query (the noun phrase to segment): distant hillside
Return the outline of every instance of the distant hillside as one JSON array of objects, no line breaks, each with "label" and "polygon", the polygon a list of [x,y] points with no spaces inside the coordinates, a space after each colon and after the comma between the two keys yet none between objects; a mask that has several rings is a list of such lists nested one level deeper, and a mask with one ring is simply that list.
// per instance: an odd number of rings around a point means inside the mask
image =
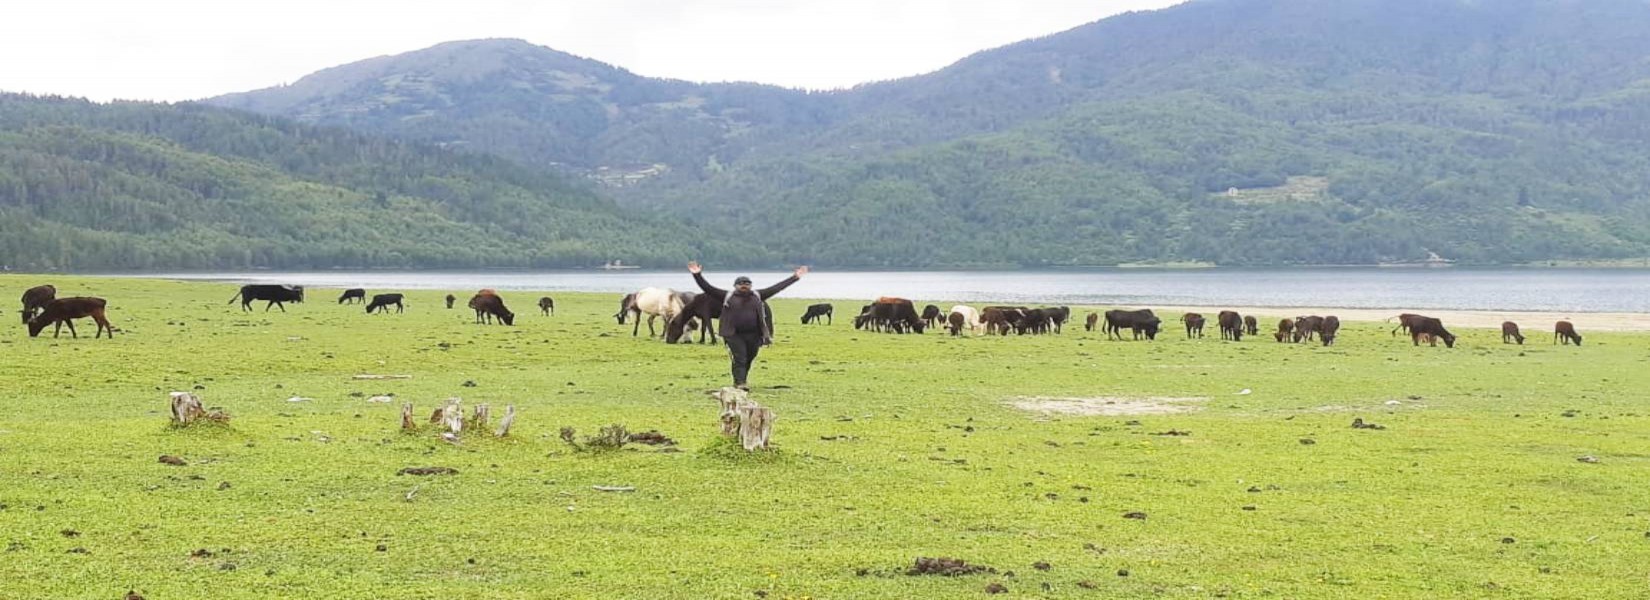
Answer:
[{"label": "distant hillside", "polygon": [[[936,73],[826,94],[807,94],[760,86],[709,86],[645,78],[520,42],[465,42],[329,70],[292,86],[215,100],[219,103],[421,139],[446,141],[539,164],[560,161],[623,185],[607,192],[627,204],[674,212],[716,231],[760,232],[759,241],[789,261],[871,266],[1064,265],[1191,260],[1231,264],[1346,264],[1419,260],[1433,253],[1468,264],[1650,256],[1650,10],[1645,0],[1196,0],[1168,9],[1122,15],[1051,36],[979,53]],[[502,121],[531,134],[486,136],[477,132]],[[582,149],[577,152],[524,150],[527,141]],[[409,80],[440,93],[405,91]],[[571,119],[566,108],[590,106]]]},{"label": "distant hillside", "polygon": [[590,267],[615,259],[635,264],[677,265],[688,259],[763,261],[767,256],[758,250],[730,251],[728,244],[689,235],[685,226],[622,214],[614,204],[583,189],[495,158],[453,152],[203,106],[130,103],[99,105],[82,101],[0,94],[0,264],[15,269],[123,269],[397,267]]}]

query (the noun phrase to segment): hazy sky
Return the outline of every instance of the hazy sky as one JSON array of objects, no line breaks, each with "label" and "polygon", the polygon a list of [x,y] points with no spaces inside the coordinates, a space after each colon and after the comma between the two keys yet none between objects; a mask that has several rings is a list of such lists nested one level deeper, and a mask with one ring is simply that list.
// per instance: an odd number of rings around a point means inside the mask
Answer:
[{"label": "hazy sky", "polygon": [[519,38],[649,75],[701,81],[741,80],[809,88],[830,88],[933,71],[974,52],[1064,30],[1117,13],[1173,5],[1180,0],[644,0],[527,1],[523,0],[10,0],[4,10],[5,24],[0,26],[0,90],[82,96],[94,99],[185,100],[288,83],[313,71],[374,56],[411,51],[445,41],[494,37]]}]

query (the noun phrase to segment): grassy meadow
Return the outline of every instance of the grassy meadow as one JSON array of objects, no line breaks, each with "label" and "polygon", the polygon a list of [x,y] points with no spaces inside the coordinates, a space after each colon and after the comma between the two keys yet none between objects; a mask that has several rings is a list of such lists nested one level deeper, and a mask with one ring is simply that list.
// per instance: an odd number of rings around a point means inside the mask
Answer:
[{"label": "grassy meadow", "polygon": [[[1584,347],[1554,347],[1539,333],[1524,347],[1502,345],[1498,331],[1457,329],[1457,349],[1414,347],[1380,323],[1346,323],[1336,347],[1221,341],[1212,322],[1204,339],[1188,340],[1172,326],[1155,342],[1112,342],[1077,325],[1058,336],[991,338],[856,333],[848,322],[861,301],[839,301],[836,325],[799,326],[806,300],[776,300],[777,338],[752,372],[753,398],[777,412],[774,453],[750,456],[719,441],[716,403],[704,393],[727,382],[727,358],[721,347],[661,344],[613,323],[616,294],[558,294],[555,316],[539,316],[534,292],[503,294],[518,316],[515,327],[473,325],[470,310],[442,308],[443,291],[410,292],[406,314],[373,315],[332,303],[338,290],[310,289],[310,302],[268,312],[226,304],[237,285],[78,277],[3,276],[11,324],[0,330],[0,386],[9,402],[0,437],[0,598],[119,598],[132,588],[149,598],[978,598],[995,582],[1014,598],[1618,598],[1650,596],[1650,335],[1587,332]],[[63,295],[104,296],[118,336],[95,341],[87,319],[80,339],[28,338],[15,313],[21,290],[48,281]],[[459,444],[399,431],[399,403],[414,402],[421,418],[450,396],[520,411],[510,438],[464,434]],[[1008,403],[1040,397],[1139,401],[1186,397],[1187,413],[1098,416],[1031,413]],[[611,452],[575,451],[557,435],[566,426],[586,436],[613,422],[676,439],[671,450],[636,444]],[[233,416],[226,426],[168,427],[168,391],[191,390]],[[907,576],[916,557],[954,557],[996,569],[996,574]],[[456,476],[397,475],[402,467],[449,466]],[[353,380],[356,374],[411,375],[405,380]],[[635,492],[598,492],[591,486],[634,486]],[[159,463],[159,455],[183,457],[186,467]],[[1354,417],[1386,428],[1351,429]]]}]

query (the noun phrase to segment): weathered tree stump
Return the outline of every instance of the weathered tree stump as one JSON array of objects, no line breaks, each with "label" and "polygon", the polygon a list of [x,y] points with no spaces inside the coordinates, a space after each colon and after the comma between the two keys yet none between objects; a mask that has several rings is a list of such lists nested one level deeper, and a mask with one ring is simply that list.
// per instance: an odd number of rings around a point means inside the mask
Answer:
[{"label": "weathered tree stump", "polygon": [[774,417],[770,409],[758,405],[754,403],[748,403],[738,408],[739,428],[739,435],[743,448],[748,451],[767,450]]},{"label": "weathered tree stump", "polygon": [[513,405],[507,405],[505,412],[495,433],[496,437],[504,437],[508,436],[510,427],[511,427],[515,418],[515,410]]},{"label": "weathered tree stump", "polygon": [[462,430],[464,422],[462,411],[460,398],[449,398],[447,406],[442,409],[441,421],[443,426],[448,429],[451,433],[457,434]]},{"label": "weathered tree stump", "polygon": [[488,429],[490,418],[490,405],[486,404],[479,404],[474,407],[474,411],[470,423],[470,427],[474,429],[483,430]]},{"label": "weathered tree stump", "polygon": [[403,431],[415,431],[418,426],[413,417],[414,411],[414,406],[410,403],[404,403],[401,408],[401,427]]},{"label": "weathered tree stump", "polygon": [[721,431],[724,436],[733,437],[738,435],[740,424],[739,407],[749,403],[749,392],[732,387],[725,387],[713,394],[719,400],[721,410],[720,415]]},{"label": "weathered tree stump", "polygon": [[207,416],[198,397],[188,392],[175,391],[170,393],[172,417],[174,423],[180,425],[187,425],[198,419]]}]

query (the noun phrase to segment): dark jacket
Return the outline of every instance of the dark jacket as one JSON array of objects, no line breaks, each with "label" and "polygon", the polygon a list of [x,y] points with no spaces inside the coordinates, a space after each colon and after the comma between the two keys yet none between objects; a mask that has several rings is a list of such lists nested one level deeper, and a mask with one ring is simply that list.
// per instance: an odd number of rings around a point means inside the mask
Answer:
[{"label": "dark jacket", "polygon": [[728,290],[717,288],[708,283],[701,273],[694,273],[694,280],[703,292],[714,297],[724,305],[719,326],[719,334],[724,338],[735,335],[734,323],[751,320],[761,323],[763,345],[771,343],[772,330],[764,310],[766,300],[797,281],[799,277],[793,276],[765,289],[753,290],[751,294],[742,295]]}]

